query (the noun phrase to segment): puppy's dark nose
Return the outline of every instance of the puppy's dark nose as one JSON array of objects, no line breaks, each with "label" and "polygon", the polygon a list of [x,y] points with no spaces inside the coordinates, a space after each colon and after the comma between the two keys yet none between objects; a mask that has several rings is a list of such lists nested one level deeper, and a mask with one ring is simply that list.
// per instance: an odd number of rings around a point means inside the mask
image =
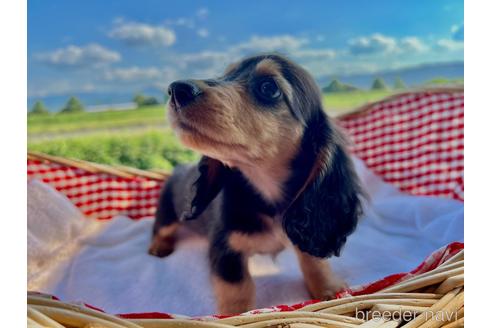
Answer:
[{"label": "puppy's dark nose", "polygon": [[192,102],[196,98],[204,92],[197,86],[197,84],[192,81],[188,80],[179,80],[181,81],[176,81],[170,84],[168,91],[169,94],[179,107],[183,107]]}]

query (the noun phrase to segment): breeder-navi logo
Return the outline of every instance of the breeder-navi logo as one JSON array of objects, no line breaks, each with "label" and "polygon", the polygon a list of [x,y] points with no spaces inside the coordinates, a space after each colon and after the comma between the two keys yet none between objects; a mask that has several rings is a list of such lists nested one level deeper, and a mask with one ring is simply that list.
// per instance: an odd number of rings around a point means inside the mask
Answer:
[{"label": "breeder-navi logo", "polygon": [[355,316],[356,318],[364,320],[368,320],[373,319],[385,321],[409,321],[413,319],[417,316],[423,314],[426,321],[433,321],[450,322],[458,320],[458,311],[441,311],[443,310],[436,311],[426,310],[421,312],[419,311],[400,308],[396,310],[373,310],[369,311],[365,310],[360,310],[356,307]]}]

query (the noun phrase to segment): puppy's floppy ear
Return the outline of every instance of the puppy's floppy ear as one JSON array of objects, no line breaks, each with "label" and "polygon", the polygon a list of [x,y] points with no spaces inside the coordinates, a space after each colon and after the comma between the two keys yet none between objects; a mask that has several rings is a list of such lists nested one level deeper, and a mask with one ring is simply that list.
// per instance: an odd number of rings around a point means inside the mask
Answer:
[{"label": "puppy's floppy ear", "polygon": [[362,206],[360,198],[363,194],[351,160],[342,145],[334,144],[327,153],[329,159],[325,159],[318,170],[318,176],[310,183],[289,208],[284,216],[283,225],[286,232],[291,241],[302,251],[314,256],[322,258],[334,255],[339,256],[342,247],[345,243],[348,235],[354,231],[359,217],[362,213]]},{"label": "puppy's floppy ear", "polygon": [[182,221],[195,219],[204,211],[213,199],[217,196],[223,185],[225,175],[228,169],[219,161],[209,157],[203,156],[199,162],[198,165],[199,176],[192,186],[192,200],[189,212],[184,213],[180,219]]}]

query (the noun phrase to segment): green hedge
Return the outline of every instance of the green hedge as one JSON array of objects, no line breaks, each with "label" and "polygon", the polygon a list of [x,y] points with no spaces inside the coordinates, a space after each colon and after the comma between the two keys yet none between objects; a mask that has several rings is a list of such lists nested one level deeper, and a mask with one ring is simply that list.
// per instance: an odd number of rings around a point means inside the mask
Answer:
[{"label": "green hedge", "polygon": [[75,158],[100,163],[112,165],[121,165],[130,166],[142,169],[160,168],[170,170],[176,165],[180,163],[191,162],[198,159],[198,155],[192,151],[184,148],[170,131],[152,131],[137,133],[115,134],[105,134],[63,139],[58,139],[33,143],[28,143],[28,149],[52,155],[70,158]]}]

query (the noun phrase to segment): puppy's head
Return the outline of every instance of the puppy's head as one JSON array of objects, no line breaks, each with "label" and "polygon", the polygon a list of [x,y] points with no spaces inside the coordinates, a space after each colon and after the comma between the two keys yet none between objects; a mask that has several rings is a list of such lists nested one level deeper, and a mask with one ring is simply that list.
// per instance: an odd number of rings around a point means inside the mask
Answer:
[{"label": "puppy's head", "polygon": [[301,67],[289,60],[276,54],[267,54],[248,58],[229,67],[223,76],[217,79],[176,81],[170,85],[169,119],[178,136],[185,145],[205,155],[199,164],[200,176],[195,185],[195,194],[189,219],[197,217],[220,190],[225,177],[226,166],[241,167],[264,167],[287,168],[290,173],[286,180],[282,181],[283,197],[275,204],[282,219],[284,229],[292,242],[302,251],[318,257],[338,255],[348,236],[354,229],[361,212],[360,196],[362,192],[350,158],[344,147],[341,135],[323,111],[320,92],[313,78]]},{"label": "puppy's head", "polygon": [[201,153],[231,166],[264,162],[288,158],[296,152],[300,143],[306,123],[314,110],[321,110],[320,96],[319,91],[313,79],[304,69],[285,58],[275,54],[266,54],[245,59],[230,66],[221,78],[206,80],[186,80],[173,82],[169,88],[170,99],[168,109],[169,121],[183,143],[187,146]]}]

